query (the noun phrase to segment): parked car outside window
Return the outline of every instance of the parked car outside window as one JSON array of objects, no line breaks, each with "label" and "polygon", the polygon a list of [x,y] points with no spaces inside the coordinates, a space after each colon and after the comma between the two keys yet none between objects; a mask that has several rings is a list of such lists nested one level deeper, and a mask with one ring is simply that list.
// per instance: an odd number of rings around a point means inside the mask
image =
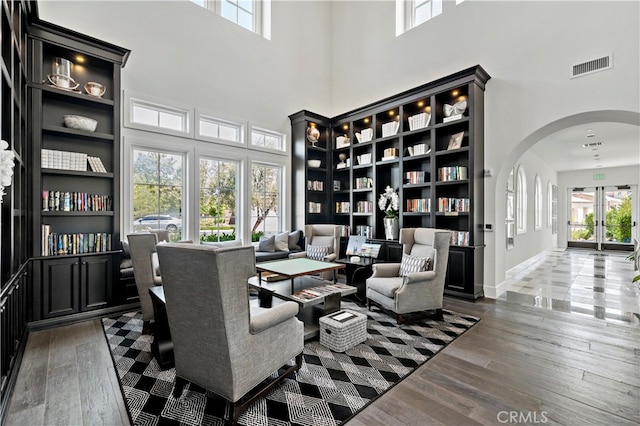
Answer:
[{"label": "parked car outside window", "polygon": [[134,221],[134,231],[147,230],[160,230],[175,231],[183,225],[181,219],[177,218],[167,215],[147,215]]}]

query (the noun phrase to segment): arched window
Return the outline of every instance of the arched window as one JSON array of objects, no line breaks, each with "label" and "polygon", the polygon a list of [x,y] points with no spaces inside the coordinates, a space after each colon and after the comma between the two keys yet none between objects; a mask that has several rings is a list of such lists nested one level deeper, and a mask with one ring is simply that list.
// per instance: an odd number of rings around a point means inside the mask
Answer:
[{"label": "arched window", "polygon": [[516,180],[516,230],[517,234],[527,233],[527,194],[526,175],[523,167],[521,165],[518,169]]},{"label": "arched window", "polygon": [[534,194],[534,229],[539,231],[542,227],[542,206],[543,200],[541,179],[539,175],[536,175],[535,179]]},{"label": "arched window", "polygon": [[549,180],[547,187],[547,227],[550,228],[552,227],[553,209],[552,211],[553,201],[553,186]]}]

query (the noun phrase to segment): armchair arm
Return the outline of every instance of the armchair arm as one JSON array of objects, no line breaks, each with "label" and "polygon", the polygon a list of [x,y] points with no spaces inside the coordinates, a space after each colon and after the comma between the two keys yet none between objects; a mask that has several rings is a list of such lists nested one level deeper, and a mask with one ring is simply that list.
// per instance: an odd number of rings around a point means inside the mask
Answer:
[{"label": "armchair arm", "polygon": [[281,323],[297,315],[299,308],[295,302],[288,301],[258,313],[252,313],[250,316],[250,330],[251,334],[256,334]]},{"label": "armchair arm", "polygon": [[372,265],[373,273],[372,277],[399,277],[400,263],[378,263]]},{"label": "armchair arm", "polygon": [[307,256],[307,255],[306,251],[301,251],[303,252],[290,253],[289,256],[290,259],[299,258],[306,258]]},{"label": "armchair arm", "polygon": [[323,261],[330,262],[334,261],[337,257],[337,254],[335,253],[331,253],[323,257]]},{"label": "armchair arm", "polygon": [[405,283],[408,284],[418,283],[426,281],[433,281],[436,277],[436,271],[422,271],[408,274],[405,278]]}]

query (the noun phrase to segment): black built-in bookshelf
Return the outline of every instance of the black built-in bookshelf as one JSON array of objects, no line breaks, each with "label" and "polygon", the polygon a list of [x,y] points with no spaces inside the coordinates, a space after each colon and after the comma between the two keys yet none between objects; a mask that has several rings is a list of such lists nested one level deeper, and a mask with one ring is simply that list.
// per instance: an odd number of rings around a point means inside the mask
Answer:
[{"label": "black built-in bookshelf", "polygon": [[[483,260],[484,237],[482,228],[484,223],[483,187],[484,149],[484,88],[490,77],[482,67],[476,66],[329,119],[304,110],[291,116],[294,153],[294,197],[293,208],[294,226],[301,228],[305,223],[332,223],[343,225],[346,233],[364,235],[371,239],[384,239],[383,212],[378,209],[377,200],[388,184],[400,195],[400,227],[432,227],[452,230],[452,238],[445,294],[475,300],[482,296]],[[330,162],[320,170],[310,170],[305,161],[317,155],[304,136],[312,122],[322,128],[322,154]],[[303,173],[323,182],[325,190],[320,196],[295,183]],[[329,209],[318,214],[307,210],[310,199]]]}]

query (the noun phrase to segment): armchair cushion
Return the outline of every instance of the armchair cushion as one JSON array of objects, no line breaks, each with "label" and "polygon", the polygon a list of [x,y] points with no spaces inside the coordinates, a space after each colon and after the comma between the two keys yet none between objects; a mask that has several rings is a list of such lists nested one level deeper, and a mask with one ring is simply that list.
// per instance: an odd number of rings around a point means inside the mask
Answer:
[{"label": "armchair cushion", "polygon": [[289,252],[289,233],[287,232],[282,232],[284,233],[277,234],[275,237],[274,241],[275,251],[280,251]]},{"label": "armchair cushion", "polygon": [[258,245],[258,250],[256,251],[265,252],[274,252],[276,251],[275,240],[275,235],[273,235],[269,237],[261,237],[261,238]]},{"label": "armchair cushion", "polygon": [[428,259],[423,257],[414,256],[404,253],[403,254],[399,272],[399,276],[405,276],[411,273],[413,273],[426,270]]},{"label": "armchair cushion", "polygon": [[327,246],[330,251],[328,252],[332,252],[331,248],[333,247],[334,243],[335,237],[331,236],[319,235],[314,235],[312,240],[309,243],[309,245],[320,246]]},{"label": "armchair cushion", "polygon": [[330,246],[326,245],[309,245],[306,250],[307,258],[315,260],[323,260],[329,253]]},{"label": "armchair cushion", "polygon": [[251,334],[256,334],[262,331],[270,328],[296,316],[299,309],[298,305],[294,302],[290,302],[288,301],[268,309],[264,308],[258,308],[259,310],[252,309],[250,313],[250,330]]},{"label": "armchair cushion", "polygon": [[396,291],[400,288],[403,283],[403,277],[399,277],[372,277],[367,280],[367,289],[369,292],[372,290],[388,298],[392,299],[396,296]]}]

